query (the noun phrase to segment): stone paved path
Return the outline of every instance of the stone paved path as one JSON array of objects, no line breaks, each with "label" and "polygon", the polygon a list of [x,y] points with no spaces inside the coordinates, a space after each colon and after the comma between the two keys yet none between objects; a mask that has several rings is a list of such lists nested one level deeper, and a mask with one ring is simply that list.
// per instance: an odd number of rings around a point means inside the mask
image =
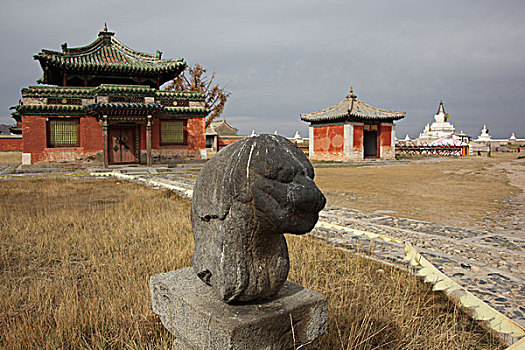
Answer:
[{"label": "stone paved path", "polygon": [[[525,326],[525,240],[515,235],[508,237],[503,233],[492,232],[481,230],[472,230],[391,216],[381,211],[371,214],[364,213],[357,210],[335,207],[327,207],[320,214],[320,221],[397,238],[410,243],[428,260],[449,277],[500,312],[517,322]],[[335,229],[316,228],[309,235],[338,245],[343,248],[363,253],[379,260],[399,266],[405,266],[403,245],[376,239],[370,239],[364,236],[357,236],[345,231],[340,232]],[[180,171],[176,173],[157,175],[138,175],[142,178],[188,189],[193,187],[195,176]]]}]

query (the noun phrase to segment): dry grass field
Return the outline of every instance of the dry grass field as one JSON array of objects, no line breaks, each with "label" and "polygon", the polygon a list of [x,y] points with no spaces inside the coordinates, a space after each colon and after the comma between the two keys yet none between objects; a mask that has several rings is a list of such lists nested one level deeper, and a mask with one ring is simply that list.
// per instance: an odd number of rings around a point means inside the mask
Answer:
[{"label": "dry grass field", "polygon": [[0,151],[0,165],[4,165],[21,163],[22,157],[22,152],[18,151]]},{"label": "dry grass field", "polygon": [[516,195],[519,190],[509,184],[503,164],[516,159],[516,154],[495,153],[494,157],[432,158],[401,164],[374,166],[323,168],[316,168],[316,182],[328,198],[328,204],[357,209],[367,212],[378,210],[389,210],[392,215],[457,226],[463,225],[472,226],[478,224],[487,225],[485,218],[503,214],[508,209],[504,203],[504,199]]},{"label": "dry grass field", "polygon": [[[171,193],[113,180],[16,180],[0,182],[0,335],[0,349],[171,349],[172,339],[152,313],[149,294],[148,281],[150,275],[191,265],[193,245],[189,217],[190,202]],[[290,280],[326,294],[329,300],[329,329],[316,348],[325,349],[503,349],[499,343],[445,298],[415,277],[399,270],[381,265],[310,238],[288,236],[292,265]]]}]

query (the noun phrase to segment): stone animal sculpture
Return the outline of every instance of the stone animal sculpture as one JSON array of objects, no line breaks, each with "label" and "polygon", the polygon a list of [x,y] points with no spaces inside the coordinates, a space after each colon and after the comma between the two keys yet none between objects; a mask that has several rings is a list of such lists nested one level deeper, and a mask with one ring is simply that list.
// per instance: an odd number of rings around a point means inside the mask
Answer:
[{"label": "stone animal sculpture", "polygon": [[326,199],[313,181],[314,173],[313,167],[300,149],[283,137],[274,135],[262,135],[238,141],[221,150],[205,165],[199,175],[194,188],[191,216],[195,245],[192,267],[200,279],[213,288],[218,296],[228,303],[243,302],[266,299],[276,294],[285,282],[289,271],[289,260],[287,246],[283,233],[303,234],[313,229],[318,219],[318,213],[325,205]]}]

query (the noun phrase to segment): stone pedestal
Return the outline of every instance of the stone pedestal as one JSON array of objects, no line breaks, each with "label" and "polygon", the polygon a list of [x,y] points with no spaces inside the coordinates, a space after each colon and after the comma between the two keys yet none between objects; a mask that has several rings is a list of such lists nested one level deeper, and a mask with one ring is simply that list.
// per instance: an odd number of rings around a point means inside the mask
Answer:
[{"label": "stone pedestal", "polygon": [[159,315],[164,326],[176,337],[175,346],[187,350],[261,349],[276,350],[293,349],[312,342],[325,332],[327,320],[327,300],[323,295],[287,281],[276,297],[268,301],[237,305],[229,305],[219,299],[214,293],[211,287],[206,285],[197,277],[191,267],[152,276],[150,280],[150,286],[153,311]]}]

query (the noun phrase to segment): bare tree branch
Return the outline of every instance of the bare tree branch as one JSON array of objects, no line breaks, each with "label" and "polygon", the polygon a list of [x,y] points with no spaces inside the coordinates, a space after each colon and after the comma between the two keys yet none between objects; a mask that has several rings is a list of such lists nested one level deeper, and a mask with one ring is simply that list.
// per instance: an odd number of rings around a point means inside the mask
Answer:
[{"label": "bare tree branch", "polygon": [[170,82],[166,88],[167,90],[184,91],[193,91],[205,94],[205,106],[211,110],[206,120],[206,126],[210,125],[212,121],[220,116],[231,93],[224,88],[226,87],[220,87],[219,84],[215,83],[215,72],[212,73],[211,77],[206,76],[207,70],[199,64],[196,64],[192,67],[188,67],[177,77]]}]

